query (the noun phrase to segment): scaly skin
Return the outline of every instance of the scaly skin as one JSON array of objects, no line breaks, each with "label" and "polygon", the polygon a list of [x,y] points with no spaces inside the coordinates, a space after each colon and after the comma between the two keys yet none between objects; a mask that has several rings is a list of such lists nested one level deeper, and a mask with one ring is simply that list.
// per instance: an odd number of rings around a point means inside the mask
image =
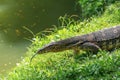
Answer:
[{"label": "scaly skin", "polygon": [[42,48],[40,48],[37,52],[31,59],[31,61],[33,57],[37,54],[41,54],[49,52],[58,52],[66,50],[74,50],[75,53],[78,53],[80,49],[81,50],[88,51],[95,53],[96,53],[100,50],[107,50],[109,51],[115,48],[119,48],[120,46],[120,26],[116,26],[114,27],[105,29],[94,32],[87,34],[79,36],[77,36],[73,37],[58,41],[54,42],[51,43],[47,45]]}]

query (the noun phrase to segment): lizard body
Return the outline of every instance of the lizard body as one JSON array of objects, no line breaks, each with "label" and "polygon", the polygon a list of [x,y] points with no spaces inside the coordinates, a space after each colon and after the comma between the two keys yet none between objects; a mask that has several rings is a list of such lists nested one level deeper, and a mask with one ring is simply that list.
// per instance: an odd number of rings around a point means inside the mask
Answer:
[{"label": "lizard body", "polygon": [[40,54],[50,52],[57,52],[67,50],[74,50],[75,53],[78,53],[80,49],[81,50],[88,51],[95,53],[96,53],[100,50],[108,50],[108,51],[113,49],[115,48],[119,48],[120,46],[120,26],[116,26],[114,27],[108,28],[101,30],[93,32],[88,34],[77,36],[76,36],[62,40],[50,43],[42,48],[40,48],[37,52],[32,58],[37,54]]}]

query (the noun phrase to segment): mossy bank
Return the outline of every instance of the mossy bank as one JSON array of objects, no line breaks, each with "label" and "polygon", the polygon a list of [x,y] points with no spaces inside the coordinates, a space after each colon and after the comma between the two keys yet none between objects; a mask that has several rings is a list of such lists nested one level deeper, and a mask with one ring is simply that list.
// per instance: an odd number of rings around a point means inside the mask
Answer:
[{"label": "mossy bank", "polygon": [[55,41],[78,35],[80,35],[96,31],[102,29],[106,27],[111,27],[120,24],[120,4],[119,2],[115,2],[117,3],[113,4],[106,8],[105,12],[102,15],[98,16],[92,17],[83,21],[84,22],[74,22],[71,24],[66,26],[61,29],[55,29],[53,33],[50,35],[42,38],[37,36],[31,41],[33,42],[32,44],[29,48],[29,52],[28,50],[27,55],[19,64],[18,63],[14,70],[10,72],[7,76],[2,78],[4,80],[97,80],[113,80],[120,79],[120,67],[119,69],[120,63],[120,50],[118,49],[111,53],[104,51],[98,52],[98,54],[94,55],[92,55],[92,54],[88,56],[87,53],[83,52],[81,52],[76,56],[74,55],[72,51],[67,51],[55,53],[50,53],[39,55],[36,56],[33,60],[31,66],[29,63],[31,57],[37,49],[48,43],[52,41]]}]

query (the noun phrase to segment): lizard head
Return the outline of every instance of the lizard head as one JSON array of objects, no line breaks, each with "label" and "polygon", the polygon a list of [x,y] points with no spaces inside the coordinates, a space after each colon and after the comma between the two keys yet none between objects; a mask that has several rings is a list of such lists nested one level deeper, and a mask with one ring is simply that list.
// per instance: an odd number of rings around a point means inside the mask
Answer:
[{"label": "lizard head", "polygon": [[64,45],[56,42],[52,42],[50,43],[42,48],[41,48],[36,52],[39,54],[41,54],[49,52],[55,52],[62,51],[66,49]]},{"label": "lizard head", "polygon": [[41,54],[49,52],[56,52],[65,50],[65,46],[63,44],[56,42],[52,42],[50,43],[47,45],[46,45],[38,50],[31,58],[30,61],[30,64],[32,60],[37,54]]}]

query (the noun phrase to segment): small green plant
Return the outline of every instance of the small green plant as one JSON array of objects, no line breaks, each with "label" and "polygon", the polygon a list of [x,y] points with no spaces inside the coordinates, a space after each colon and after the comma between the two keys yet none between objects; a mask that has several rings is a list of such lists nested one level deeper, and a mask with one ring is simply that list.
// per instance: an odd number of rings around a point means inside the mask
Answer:
[{"label": "small green plant", "polygon": [[70,26],[72,24],[77,24],[77,20],[76,22],[74,18],[79,17],[76,15],[72,15],[70,16],[66,14],[67,15],[61,16],[60,16],[58,20],[59,23],[58,23],[60,27],[61,25],[62,29],[63,27]]}]

